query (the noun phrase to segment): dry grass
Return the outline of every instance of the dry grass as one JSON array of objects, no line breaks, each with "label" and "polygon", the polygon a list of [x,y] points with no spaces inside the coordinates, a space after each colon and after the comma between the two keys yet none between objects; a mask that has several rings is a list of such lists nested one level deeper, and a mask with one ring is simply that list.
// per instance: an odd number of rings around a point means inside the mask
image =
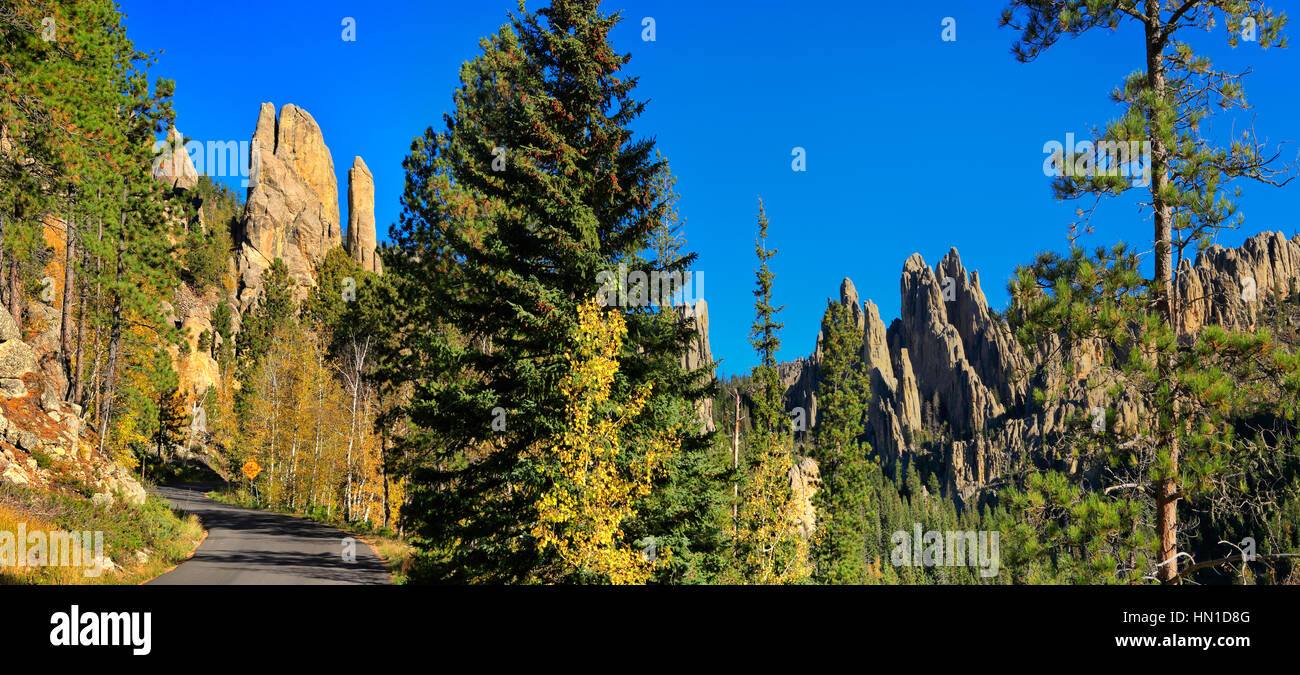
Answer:
[{"label": "dry grass", "polygon": [[[87,576],[85,567],[55,566],[0,566],[0,585],[129,585],[142,583],[159,575],[191,556],[205,533],[196,516],[175,513],[155,497],[141,507],[119,503],[110,507],[94,506],[89,500],[4,486],[0,491],[0,532],[9,532],[16,539],[20,523],[28,531],[72,531],[103,532],[104,552],[119,569],[105,570],[98,576]],[[139,563],[135,551],[146,552],[147,560]],[[15,551],[9,553],[9,559],[17,555]]]},{"label": "dry grass", "polygon": [[408,543],[399,539],[371,534],[369,535],[355,535],[366,543],[382,558],[392,577],[394,584],[404,584],[409,577],[413,560],[414,547]]},{"label": "dry grass", "polygon": [[[33,585],[37,584],[72,585],[83,583],[83,569],[70,567],[19,567],[0,564],[0,585]],[[20,525],[25,525],[26,531],[48,531],[57,529],[50,522],[30,514],[21,513],[9,506],[0,503],[0,532],[9,532],[16,538]],[[12,560],[17,554],[16,550],[7,552],[7,559]]]}]

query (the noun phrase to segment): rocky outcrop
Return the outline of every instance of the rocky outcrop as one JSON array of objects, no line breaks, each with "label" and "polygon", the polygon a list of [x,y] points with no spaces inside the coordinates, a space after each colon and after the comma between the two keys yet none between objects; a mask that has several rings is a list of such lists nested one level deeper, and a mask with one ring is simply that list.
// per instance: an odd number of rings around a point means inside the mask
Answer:
[{"label": "rocky outcrop", "polygon": [[174,189],[190,190],[197,186],[199,175],[184,145],[183,135],[173,126],[168,133],[165,146],[161,148],[155,161],[154,170],[154,177],[164,184]]},{"label": "rocky outcrop", "polygon": [[143,504],[146,498],[145,490],[126,469],[99,454],[95,448],[93,433],[84,429],[77,410],[51,412],[42,409],[39,403],[39,388],[36,378],[29,378],[30,389],[25,396],[0,398],[0,482],[44,490],[79,491],[99,504],[111,505],[119,499],[132,504]]},{"label": "rocky outcrop", "polygon": [[1300,285],[1300,234],[1289,240],[1280,232],[1265,232],[1250,238],[1240,248],[1227,248],[1217,245],[1210,246],[1199,253],[1194,264],[1184,259],[1179,266],[1180,296],[1187,302],[1183,328],[1185,332],[1192,332],[1207,324],[1216,324],[1236,328],[1254,328],[1260,301],[1271,295],[1286,295]]},{"label": "rocky outcrop", "polygon": [[126,469],[98,453],[96,438],[83,424],[80,407],[62,399],[66,383],[56,357],[59,311],[44,303],[30,302],[24,317],[34,336],[25,342],[8,310],[0,309],[0,482],[46,490],[80,491],[100,504],[112,504],[119,498],[135,504],[143,504],[146,492]]},{"label": "rocky outcrop", "polygon": [[21,339],[21,333],[11,314],[0,307],[0,386],[4,387],[6,392],[20,392],[20,395],[27,393],[22,378],[36,371],[37,365],[37,356],[34,350]]},{"label": "rocky outcrop", "polygon": [[210,321],[206,317],[198,315],[192,315],[181,324],[181,332],[186,348],[173,345],[169,347],[183,391],[193,400],[201,400],[209,388],[218,388],[221,376],[219,365],[207,349],[201,348],[200,341],[205,332],[210,340],[215,340]]},{"label": "rocky outcrop", "polygon": [[909,348],[900,346],[891,354],[884,324],[874,303],[867,301],[865,305],[864,348],[864,364],[868,371],[871,399],[868,405],[868,425],[877,440],[872,446],[888,461],[897,461],[913,441],[914,436],[921,428],[919,391],[912,367]]},{"label": "rocky outcrop", "polygon": [[776,367],[778,379],[785,392],[784,401],[787,410],[793,415],[801,408],[805,414],[805,429],[795,429],[796,439],[802,439],[815,424],[817,416],[816,384],[820,378],[815,354],[814,356],[789,362],[778,363]]},{"label": "rocky outcrop", "polygon": [[189,402],[201,401],[209,388],[219,388],[221,379],[220,367],[213,357],[213,346],[220,346],[220,337],[212,325],[211,316],[221,297],[217,289],[210,289],[202,295],[197,294],[188,284],[180,284],[173,295],[174,304],[167,303],[165,320],[180,331],[184,343],[168,346],[179,381],[180,390],[187,394]]},{"label": "rocky outcrop", "polygon": [[[679,312],[689,324],[694,333],[687,350],[682,357],[682,367],[688,371],[694,371],[705,367],[711,369],[714,362],[709,341],[709,317],[707,304],[702,297],[693,305],[683,305],[678,308]],[[713,398],[707,397],[698,402],[697,411],[704,432],[713,432],[716,427],[713,417]]]},{"label": "rocky outcrop", "polygon": [[[914,372],[920,401],[931,405],[933,418],[958,438],[984,429],[989,421],[1004,414],[1007,408],[997,393],[1004,388],[1004,373],[995,369],[1003,361],[1026,360],[1011,343],[1009,329],[999,324],[1006,337],[1005,343],[987,333],[977,317],[983,316],[987,320],[988,309],[976,277],[973,282],[968,277],[954,248],[932,271],[916,253],[905,262],[900,290],[902,295],[901,318],[890,327],[891,358],[901,359],[903,349],[908,350],[908,359]],[[1005,346],[1011,351],[1005,354],[989,354],[989,343]],[[956,325],[961,320],[966,333]]]},{"label": "rocky outcrop", "polygon": [[351,257],[359,263],[362,269],[372,272],[381,272],[381,264],[377,258],[376,247],[377,243],[374,204],[375,198],[373,176],[360,156],[354,158],[353,166],[348,170],[348,210],[349,216],[346,247]]},{"label": "rocky outcrop", "polygon": [[255,164],[250,173],[250,185],[244,213],[236,236],[237,248],[236,266],[239,274],[237,298],[239,312],[247,311],[260,293],[262,272],[277,258],[283,259],[293,279],[297,280],[302,298],[315,283],[316,266],[329,250],[341,245],[341,234],[337,182],[331,155],[319,127],[310,114],[292,104],[284,105],[277,120],[273,104],[263,102],[253,138],[252,160]]},{"label": "rocky outcrop", "polygon": [[796,519],[795,527],[801,536],[810,537],[816,532],[816,508],[814,497],[820,483],[819,467],[815,461],[808,457],[796,457],[796,462],[787,472],[795,505]]},{"label": "rocky outcrop", "polygon": [[694,334],[682,359],[682,366],[687,370],[695,370],[709,365],[713,363],[709,337],[709,316],[707,302],[703,299],[699,299],[693,306],[687,305],[679,307],[679,311],[690,324]]},{"label": "rocky outcrop", "polygon": [[[940,471],[945,492],[959,502],[967,502],[1041,447],[1044,438],[1061,430],[1070,417],[1099,406],[1113,413],[1111,422],[1120,431],[1133,425],[1144,412],[1138,402],[1124,395],[1109,401],[1106,387],[1090,381],[1106,347],[1093,341],[1064,352],[1055,344],[1042,351],[1059,355],[1047,363],[1031,361],[1004,322],[989,309],[977,272],[967,272],[954,248],[932,269],[916,254],[906,260],[900,282],[901,312],[886,329],[873,302],[861,303],[849,279],[841,283],[840,302],[853,307],[863,331],[863,362],[871,380],[866,439],[887,464],[923,459]],[[1192,262],[1180,264],[1180,295],[1189,308],[1183,329],[1192,332],[1209,323],[1253,329],[1258,304],[1271,294],[1286,294],[1300,284],[1300,236],[1288,240],[1278,232],[1257,234],[1238,248],[1208,247]],[[818,364],[821,354],[819,335],[817,350],[808,358],[778,365],[788,406],[806,405],[815,410]],[[1038,369],[1036,386],[1065,392],[1066,403],[1039,406],[1030,401],[1030,374]],[[1095,471],[1073,459],[1054,460],[1037,456],[1038,461],[1056,462],[1067,473]]]}]

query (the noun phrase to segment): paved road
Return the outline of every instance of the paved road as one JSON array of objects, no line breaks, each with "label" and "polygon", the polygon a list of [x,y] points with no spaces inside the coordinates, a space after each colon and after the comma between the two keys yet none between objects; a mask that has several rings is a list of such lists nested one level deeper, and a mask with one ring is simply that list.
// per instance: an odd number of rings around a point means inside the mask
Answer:
[{"label": "paved road", "polygon": [[193,483],[158,487],[156,492],[176,507],[197,515],[209,534],[192,558],[172,571],[147,583],[158,585],[248,585],[271,584],[300,585],[327,584],[390,584],[391,579],[380,558],[362,541],[355,544],[356,562],[345,562],[342,555],[343,539],[350,536],[334,528],[285,515],[236,507],[216,502],[203,495],[215,485]]}]

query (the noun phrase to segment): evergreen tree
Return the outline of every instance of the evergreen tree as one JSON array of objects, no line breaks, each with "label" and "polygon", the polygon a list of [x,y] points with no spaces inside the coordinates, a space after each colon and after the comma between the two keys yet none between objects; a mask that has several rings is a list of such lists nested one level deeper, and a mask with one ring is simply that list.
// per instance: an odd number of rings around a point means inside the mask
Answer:
[{"label": "evergreen tree", "polygon": [[[645,107],[631,96],[637,80],[620,71],[629,58],[613,51],[608,34],[620,17],[599,12],[596,0],[561,0],[544,9],[518,15],[482,45],[484,54],[465,64],[445,131],[416,138],[408,158],[404,210],[384,260],[395,298],[388,323],[402,346],[381,355],[383,372],[413,385],[413,396],[402,412],[416,430],[397,446],[412,468],[410,498],[403,517],[425,554],[425,576],[441,581],[574,581],[578,572],[536,539],[539,500],[551,486],[553,456],[538,452],[564,433],[566,401],[560,387],[568,367],[561,349],[577,324],[577,307],[600,289],[598,274],[630,262],[646,248],[657,210],[650,181],[661,169],[651,140],[634,140],[630,127]],[[657,376],[686,349],[684,330],[668,342],[656,341],[651,307],[624,307],[627,333],[612,394],[620,400]],[[652,398],[699,397],[685,388],[690,379],[669,377],[655,383]],[[649,432],[642,420],[623,428],[632,437]],[[641,451],[645,445],[630,441],[626,447]]]},{"label": "evergreen tree", "polygon": [[[647,496],[631,526],[644,543],[652,539],[657,547],[673,551],[671,556],[655,567],[654,581],[662,583],[705,583],[715,580],[725,565],[728,496],[725,484],[729,474],[726,453],[710,435],[693,433],[682,436],[676,450],[666,460],[667,467],[655,489]],[[694,307],[680,304],[676,286],[661,300],[647,338],[657,346],[644,348],[656,374],[651,377],[665,392],[684,391],[685,395],[660,396],[647,404],[639,434],[653,437],[656,429],[698,428],[702,427],[700,399],[714,394],[714,363],[700,364],[694,372],[686,370],[677,345],[697,338],[691,323]],[[697,254],[687,252],[682,220],[677,208],[676,180],[665,161],[650,185],[656,209],[649,247],[654,256],[652,268],[676,283],[690,283],[690,266]]]},{"label": "evergreen tree", "polygon": [[251,410],[250,402],[260,395],[254,382],[253,374],[258,370],[267,354],[271,352],[277,332],[297,325],[298,304],[295,299],[297,285],[290,275],[287,266],[282,259],[276,258],[262,274],[262,289],[255,304],[242,318],[235,352],[236,362],[235,376],[242,386],[235,396],[235,410],[239,418],[246,419]]},{"label": "evergreen tree", "polygon": [[818,463],[821,481],[815,496],[817,511],[817,530],[812,549],[815,579],[822,583],[861,584],[868,581],[868,560],[867,541],[872,535],[871,474],[875,467],[868,459],[869,446],[860,440],[865,433],[866,411],[870,395],[863,356],[863,330],[848,307],[841,303],[831,302],[822,321],[821,359],[819,363],[818,408],[814,456]]},{"label": "evergreen tree", "polygon": [[[1154,276],[1147,290],[1169,340],[1181,340],[1183,311],[1191,299],[1176,296],[1178,268],[1187,248],[1206,246],[1218,230],[1232,226],[1236,208],[1225,192],[1232,181],[1243,178],[1277,185],[1277,173],[1263,144],[1250,131],[1224,148],[1213,146],[1202,131],[1214,107],[1224,110],[1247,107],[1240,74],[1217,69],[1178,35],[1188,28],[1211,29],[1222,16],[1229,45],[1236,46],[1248,24],[1261,48],[1286,45],[1281,33],[1287,19],[1258,0],[1194,0],[1169,4],[1156,0],[1013,0],[1003,12],[1002,23],[1022,32],[1012,51],[1020,62],[1030,62],[1064,36],[1074,37],[1097,28],[1113,31],[1125,20],[1139,24],[1143,37],[1139,53],[1143,68],[1129,75],[1111,97],[1126,107],[1122,116],[1108,124],[1093,147],[1104,149],[1095,157],[1066,148],[1053,159],[1061,174],[1053,185],[1058,199],[1095,198],[1119,194],[1143,186],[1149,195],[1154,228],[1153,245]],[[1152,476],[1156,526],[1160,543],[1158,576],[1164,583],[1178,579],[1178,508],[1182,468],[1180,437],[1195,420],[1186,416],[1181,395],[1173,393],[1154,403],[1160,471]],[[1178,356],[1169,350],[1156,366],[1165,389],[1174,392]],[[1130,150],[1145,143],[1150,159],[1143,160]]]},{"label": "evergreen tree", "polygon": [[735,556],[733,573],[744,583],[771,584],[801,582],[808,576],[808,541],[799,531],[800,517],[789,475],[795,463],[792,429],[783,405],[783,391],[776,368],[776,353],[780,345],[778,332],[783,326],[775,317],[783,309],[772,305],[772,283],[775,276],[767,264],[778,252],[767,247],[769,222],[760,199],[756,245],[759,267],[756,271],[755,320],[750,332],[750,341],[759,356],[759,365],[753,369],[753,382],[757,390],[752,409],[753,431],[748,438],[744,480],[741,486],[735,537]]},{"label": "evergreen tree", "polygon": [[303,310],[305,323],[315,329],[333,337],[337,332],[340,338],[353,333],[348,316],[360,294],[358,290],[365,284],[365,277],[370,275],[361,269],[360,264],[341,248],[335,248],[328,251],[317,267],[317,284],[309,293],[304,303]]},{"label": "evergreen tree", "polygon": [[[1172,480],[1186,508],[1214,516],[1275,500],[1240,478],[1241,466],[1276,466],[1289,454],[1278,448],[1269,420],[1294,420],[1300,409],[1300,356],[1264,329],[1247,333],[1210,325],[1181,340],[1166,324],[1153,299],[1155,291],[1139,272],[1139,257],[1122,245],[1088,254],[1076,246],[1067,257],[1044,252],[1033,265],[1020,270],[1010,289],[1013,297],[1010,319],[1022,344],[1039,359],[1056,344],[1067,359],[1066,377],[1033,393],[1040,403],[1054,399],[1076,408],[1056,438],[1046,439],[1065,456],[1099,467],[1102,486],[1095,491],[1082,491],[1056,474],[1031,475],[1021,488],[1007,491],[1007,504],[1025,517],[1014,532],[1015,560],[1024,579],[1064,579],[1073,582],[1169,580],[1160,520],[1154,519],[1164,504],[1163,484]],[[1079,406],[1068,397],[1067,385],[1082,376],[1091,391],[1104,393],[1104,406]],[[1098,360],[1085,375],[1074,375],[1069,359],[1088,352]],[[1176,463],[1170,456],[1163,432],[1170,427],[1182,452]],[[1205,550],[1183,532],[1181,545],[1184,552]],[[1183,416],[1177,424],[1169,420],[1175,399]],[[1121,419],[1117,412],[1125,406],[1137,412]]]},{"label": "evergreen tree", "polygon": [[685,252],[686,243],[683,231],[685,221],[680,215],[678,204],[680,196],[676,191],[676,178],[661,155],[656,150],[656,159],[661,165],[661,170],[657,172],[651,182],[652,193],[660,211],[654,215],[655,226],[651,232],[649,246],[654,255],[654,268],[672,280],[667,297],[660,300],[662,304],[669,304],[676,301],[676,295],[681,286],[690,282],[688,265],[695,260],[695,254]]}]

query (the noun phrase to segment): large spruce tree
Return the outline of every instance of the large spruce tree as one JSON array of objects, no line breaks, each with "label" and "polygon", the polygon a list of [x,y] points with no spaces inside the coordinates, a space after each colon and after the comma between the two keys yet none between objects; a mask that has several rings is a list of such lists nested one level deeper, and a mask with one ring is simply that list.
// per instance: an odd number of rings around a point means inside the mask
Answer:
[{"label": "large spruce tree", "polygon": [[[560,0],[541,10],[516,15],[496,34],[482,42],[483,54],[464,64],[445,130],[416,138],[408,160],[403,214],[384,258],[395,298],[389,330],[402,336],[399,347],[382,354],[381,373],[413,383],[413,397],[404,412],[414,428],[399,448],[413,478],[404,518],[426,554],[423,575],[434,580],[516,582],[588,579],[540,547],[534,535],[538,500],[548,489],[549,445],[562,436],[566,402],[559,387],[567,373],[565,347],[577,321],[577,306],[598,294],[598,274],[624,263],[645,270],[635,257],[645,248],[660,211],[651,182],[662,169],[651,140],[635,139],[631,127],[645,107],[632,96],[637,81],[622,70],[629,57],[614,52],[608,34],[620,17],[599,12],[597,0]],[[667,410],[665,399],[700,396],[698,383],[679,371],[687,336],[684,331],[656,331],[654,307],[623,307],[627,329],[612,396],[621,400],[644,383],[654,383],[649,410]],[[631,436],[645,432],[646,415],[623,428]],[[645,445],[630,441],[625,447],[636,453]]]},{"label": "large spruce tree", "polygon": [[818,390],[818,414],[813,455],[818,463],[821,482],[815,497],[817,509],[817,528],[812,547],[814,578],[822,583],[861,584],[868,580],[867,542],[874,534],[875,517],[872,511],[870,478],[875,465],[868,460],[869,446],[860,440],[865,435],[866,413],[870,395],[863,355],[863,330],[848,307],[840,302],[831,302],[823,318]]}]

